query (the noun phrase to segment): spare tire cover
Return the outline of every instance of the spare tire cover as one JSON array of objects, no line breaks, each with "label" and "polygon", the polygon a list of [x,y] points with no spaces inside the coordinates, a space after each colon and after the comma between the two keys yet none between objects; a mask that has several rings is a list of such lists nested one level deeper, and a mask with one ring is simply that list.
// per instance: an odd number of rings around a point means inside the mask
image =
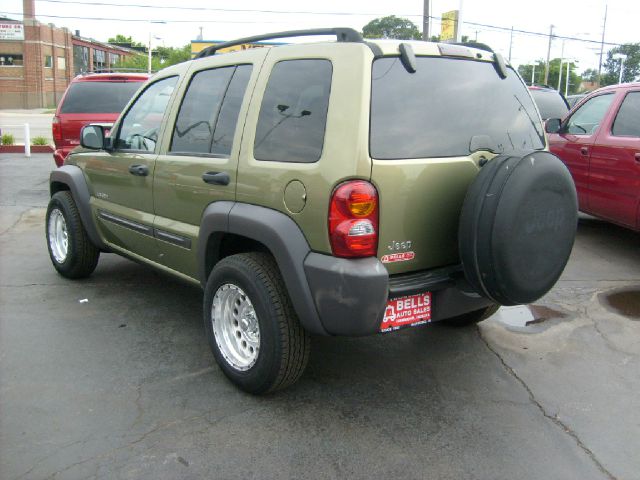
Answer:
[{"label": "spare tire cover", "polygon": [[535,151],[519,155],[501,155],[488,162],[480,171],[467,192],[460,218],[458,242],[460,254],[466,278],[477,292],[503,305],[513,305],[533,302],[549,291],[559,278],[568,260],[574,241],[577,225],[577,197],[573,180],[565,165],[554,155],[545,151]]}]

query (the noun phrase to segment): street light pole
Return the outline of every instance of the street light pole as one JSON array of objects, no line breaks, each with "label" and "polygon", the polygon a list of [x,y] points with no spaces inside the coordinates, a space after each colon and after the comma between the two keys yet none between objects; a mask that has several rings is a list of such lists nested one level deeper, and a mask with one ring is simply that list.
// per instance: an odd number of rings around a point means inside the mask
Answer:
[{"label": "street light pole", "polygon": [[158,21],[150,20],[149,23],[149,30],[148,51],[148,73],[151,74],[152,70],[152,52],[151,48],[152,36],[152,24],[166,24],[166,22],[164,21]]},{"label": "street light pole", "polygon": [[152,54],[151,51],[151,39],[152,35],[151,30],[151,26],[149,30],[148,50],[148,74],[151,74]]},{"label": "street light pole", "polygon": [[627,55],[621,53],[617,53],[612,56],[613,59],[619,59],[620,61],[620,66],[619,79],[618,84],[622,83],[623,73],[624,63],[625,59],[626,61]]}]

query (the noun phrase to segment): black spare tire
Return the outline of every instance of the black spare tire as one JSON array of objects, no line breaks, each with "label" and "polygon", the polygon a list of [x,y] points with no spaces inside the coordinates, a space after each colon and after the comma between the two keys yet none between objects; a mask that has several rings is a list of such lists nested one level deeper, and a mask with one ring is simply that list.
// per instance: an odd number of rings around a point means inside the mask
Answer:
[{"label": "black spare tire", "polygon": [[553,154],[543,151],[536,151],[518,155],[499,155],[483,167],[468,190],[463,205],[459,227],[459,250],[466,278],[477,292],[503,305],[525,304],[535,301],[551,289],[562,273],[570,255],[577,227],[577,197],[572,177],[561,161]]}]

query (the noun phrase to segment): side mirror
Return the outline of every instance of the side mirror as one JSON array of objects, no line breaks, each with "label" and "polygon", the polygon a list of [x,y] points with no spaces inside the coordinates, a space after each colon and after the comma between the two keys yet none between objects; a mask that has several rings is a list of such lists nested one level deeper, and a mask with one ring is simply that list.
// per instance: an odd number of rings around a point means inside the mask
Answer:
[{"label": "side mirror", "polygon": [[550,118],[552,119],[547,119],[545,122],[545,129],[546,133],[557,133],[560,131],[561,125],[561,119],[557,118]]},{"label": "side mirror", "polygon": [[103,126],[90,124],[83,127],[81,131],[80,139],[80,143],[82,147],[89,149],[98,150],[104,149],[105,145],[105,134]]}]

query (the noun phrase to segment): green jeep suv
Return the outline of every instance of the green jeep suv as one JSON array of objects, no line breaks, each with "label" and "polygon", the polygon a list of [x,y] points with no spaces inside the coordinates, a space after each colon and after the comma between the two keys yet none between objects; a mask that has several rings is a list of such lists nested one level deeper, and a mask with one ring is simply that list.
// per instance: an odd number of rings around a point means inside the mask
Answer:
[{"label": "green jeep suv", "polygon": [[[113,252],[159,269],[204,288],[204,325],[210,346],[221,369],[237,386],[252,393],[264,393],[291,385],[301,376],[308,359],[311,335],[368,335],[440,320],[461,324],[479,321],[501,306],[528,303],[540,298],[554,285],[565,266],[573,244],[577,220],[576,190],[564,165],[548,151],[540,117],[523,81],[499,54],[462,45],[407,41],[365,41],[355,30],[340,28],[279,33],[242,39],[206,49],[196,59],[163,70],[150,79],[126,107],[108,137],[98,124],[84,127],[80,145],[50,177],[51,199],[45,220],[50,259],[59,273],[67,278],[83,278],[93,273],[101,252]],[[322,34],[336,36],[336,41],[284,45],[216,55],[218,49],[268,39]]]}]

